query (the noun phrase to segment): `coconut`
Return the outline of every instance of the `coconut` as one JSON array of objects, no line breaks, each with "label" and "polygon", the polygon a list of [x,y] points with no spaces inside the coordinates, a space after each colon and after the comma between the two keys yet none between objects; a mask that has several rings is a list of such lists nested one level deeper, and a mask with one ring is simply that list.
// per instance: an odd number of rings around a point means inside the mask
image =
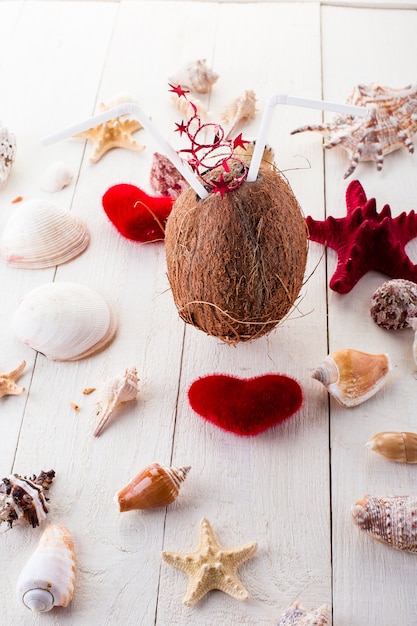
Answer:
[{"label": "coconut", "polygon": [[[245,182],[235,190],[224,194],[212,194],[206,199],[200,199],[192,188],[187,189],[177,198],[167,222],[165,236],[168,276],[174,300],[180,316],[183,320],[210,335],[232,344],[257,338],[271,331],[291,310],[303,284],[307,254],[307,231],[304,216],[290,187],[281,174],[274,169],[261,168],[255,182]],[[219,176],[219,171],[213,170],[209,176]]]}]

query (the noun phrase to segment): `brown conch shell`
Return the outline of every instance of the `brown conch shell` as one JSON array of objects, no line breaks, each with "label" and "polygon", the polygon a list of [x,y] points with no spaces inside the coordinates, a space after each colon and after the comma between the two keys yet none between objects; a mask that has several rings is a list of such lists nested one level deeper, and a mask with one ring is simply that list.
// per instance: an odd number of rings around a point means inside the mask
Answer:
[{"label": "brown conch shell", "polygon": [[38,476],[33,475],[32,479],[16,474],[10,475],[4,478],[0,482],[0,523],[6,521],[11,528],[15,521],[22,519],[27,521],[34,528],[44,521],[48,512],[47,498],[45,496],[45,491],[47,491],[55,476],[55,471],[51,470],[47,472],[41,471]]},{"label": "brown conch shell", "polygon": [[323,605],[313,610],[309,610],[302,607],[300,602],[296,600],[281,616],[275,626],[327,626],[330,624],[329,609],[328,605]]},{"label": "brown conch shell", "polygon": [[173,502],[177,497],[182,483],[186,478],[190,468],[189,466],[179,468],[169,467],[164,467],[157,463],[152,463],[144,469],[130,481],[128,485],[126,486],[116,494],[115,499],[119,503],[120,512],[128,511],[138,509],[147,509],[166,506]]},{"label": "brown conch shell", "polygon": [[97,391],[99,398],[97,402],[98,408],[96,414],[98,418],[98,422],[93,433],[96,438],[100,435],[112,416],[116,408],[120,405],[124,403],[136,400],[138,392],[138,380],[136,367],[129,367],[122,374],[104,382],[101,388]]},{"label": "brown conch shell", "polygon": [[342,405],[346,407],[353,407],[366,401],[378,392],[385,383],[390,369],[389,358],[387,354],[371,354],[352,349],[341,349],[328,355],[317,369],[313,372],[312,377],[322,383],[333,397]]},{"label": "brown conch shell", "polygon": [[388,459],[400,463],[407,463],[412,464],[417,463],[417,433],[407,432],[380,432],[375,435],[365,444],[367,448],[373,450]]},{"label": "brown conch shell", "polygon": [[417,552],[417,496],[386,496],[380,497],[369,495],[365,495],[353,505],[352,510],[353,521],[359,528],[369,534],[375,539],[389,545],[393,548],[413,553]]}]

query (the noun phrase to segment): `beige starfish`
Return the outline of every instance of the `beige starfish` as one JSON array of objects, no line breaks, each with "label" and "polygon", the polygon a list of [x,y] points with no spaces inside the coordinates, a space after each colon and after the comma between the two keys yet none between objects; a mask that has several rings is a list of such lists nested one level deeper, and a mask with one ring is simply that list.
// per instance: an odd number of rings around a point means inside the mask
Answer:
[{"label": "beige starfish", "polygon": [[78,138],[90,140],[94,146],[94,150],[90,157],[90,161],[96,163],[110,150],[114,148],[120,148],[129,149],[135,151],[140,151],[144,150],[145,146],[140,144],[132,138],[132,134],[144,128],[137,120],[128,118],[124,119],[117,117],[109,121],[91,128],[76,135]]},{"label": "beige starfish", "polygon": [[26,361],[23,360],[15,369],[10,372],[6,374],[0,374],[0,398],[6,395],[17,395],[24,392],[26,388],[19,387],[15,382],[20,375],[23,371],[26,365]]},{"label": "beige starfish", "polygon": [[228,549],[219,544],[209,521],[203,517],[200,527],[199,545],[195,551],[190,553],[172,552],[163,551],[162,556],[165,561],[174,567],[186,573],[189,577],[187,592],[183,600],[184,604],[190,606],[196,603],[210,591],[215,589],[220,590],[238,600],[244,600],[248,598],[248,593],[239,580],[236,573],[237,568],[244,562],[253,556],[257,548],[257,543],[250,543],[238,548]]}]

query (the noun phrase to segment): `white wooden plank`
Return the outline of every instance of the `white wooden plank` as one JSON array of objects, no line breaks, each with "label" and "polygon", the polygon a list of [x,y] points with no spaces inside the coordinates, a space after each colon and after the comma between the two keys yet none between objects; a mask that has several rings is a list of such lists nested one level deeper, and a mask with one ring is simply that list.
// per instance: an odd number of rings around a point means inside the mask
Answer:
[{"label": "white wooden plank", "polygon": [[[413,404],[415,384],[411,347],[412,335],[407,331],[397,334],[383,331],[374,324],[369,316],[368,305],[371,294],[388,277],[371,271],[349,294],[343,296],[329,292],[329,338],[331,350],[343,347],[352,347],[370,352],[387,352],[391,357],[393,365],[392,379],[384,391],[365,404],[351,410],[342,409],[332,402],[332,458],[334,569],[334,619],[336,624],[391,623],[414,624],[416,611],[413,586],[411,580],[414,563],[413,555],[403,554],[361,535],[351,521],[350,506],[366,492],[378,495],[416,493],[416,476],[412,467],[400,467],[366,451],[363,444],[375,433],[385,430],[415,430]],[[325,98],[343,101],[354,85],[374,81],[397,88],[415,81],[410,61],[416,54],[415,32],[417,16],[412,12],[324,7],[323,12],[323,93]],[[379,211],[386,202],[390,204],[394,215],[415,209],[417,161],[403,150],[387,157],[382,172],[378,173],[373,164],[360,164],[352,177],[360,180],[368,196],[376,198]],[[326,155],[326,191],[327,213],[341,217],[346,213],[344,195],[348,182],[341,179],[349,161],[342,152],[334,150]],[[334,272],[336,255],[329,251],[328,272]]]}]

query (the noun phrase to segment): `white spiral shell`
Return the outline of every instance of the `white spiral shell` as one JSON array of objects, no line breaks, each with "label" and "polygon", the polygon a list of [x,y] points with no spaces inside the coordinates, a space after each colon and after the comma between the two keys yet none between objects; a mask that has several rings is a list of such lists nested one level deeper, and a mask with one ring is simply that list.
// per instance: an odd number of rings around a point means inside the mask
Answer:
[{"label": "white spiral shell", "polygon": [[73,540],[67,527],[63,525],[51,525],[46,527],[37,547],[23,568],[17,581],[16,590],[18,599],[33,612],[48,612],[55,606],[67,607],[71,602],[73,597],[75,580],[75,560]]},{"label": "white spiral shell", "polygon": [[198,59],[187,64],[182,68],[173,76],[168,80],[172,84],[178,84],[199,93],[208,93],[213,85],[219,77],[216,73],[207,66],[206,59]]},{"label": "white spiral shell", "polygon": [[112,416],[117,407],[123,403],[136,400],[138,392],[138,379],[136,367],[125,368],[127,369],[123,373],[115,377],[104,382],[98,391],[97,412],[98,421],[93,434],[96,438],[99,436]]}]

